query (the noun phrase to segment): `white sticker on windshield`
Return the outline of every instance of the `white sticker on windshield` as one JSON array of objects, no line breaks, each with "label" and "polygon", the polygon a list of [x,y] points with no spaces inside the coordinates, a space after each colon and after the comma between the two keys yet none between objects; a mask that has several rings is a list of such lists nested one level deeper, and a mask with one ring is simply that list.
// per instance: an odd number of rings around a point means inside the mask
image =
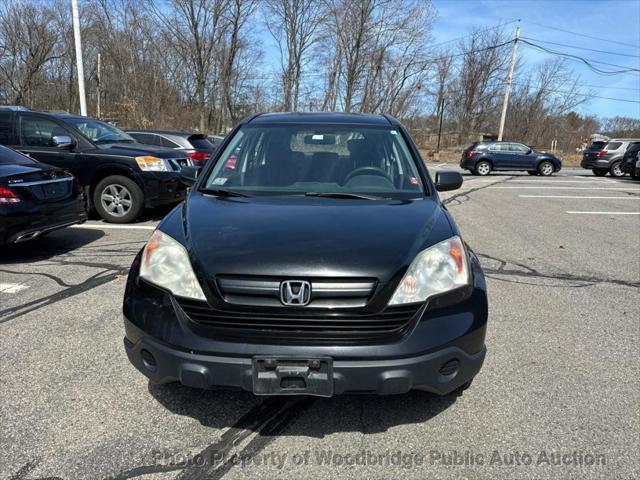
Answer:
[{"label": "white sticker on windshield", "polygon": [[312,140],[316,140],[320,141],[324,139],[324,135],[322,134],[313,134],[312,136]]},{"label": "white sticker on windshield", "polygon": [[392,135],[396,135],[399,133],[395,130],[391,130],[390,132]]},{"label": "white sticker on windshield", "polygon": [[217,177],[219,178],[215,178],[212,183],[215,185],[224,185],[228,179],[226,178],[225,178]]}]

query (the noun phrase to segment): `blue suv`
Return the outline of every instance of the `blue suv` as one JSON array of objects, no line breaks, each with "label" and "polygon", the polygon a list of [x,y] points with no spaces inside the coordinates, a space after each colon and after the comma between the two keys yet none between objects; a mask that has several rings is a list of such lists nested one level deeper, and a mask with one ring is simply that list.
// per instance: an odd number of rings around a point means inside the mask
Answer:
[{"label": "blue suv", "polygon": [[549,176],[561,170],[561,160],[552,154],[537,151],[525,145],[519,143],[498,141],[475,142],[463,151],[460,163],[461,168],[469,170],[472,174],[484,176],[494,171],[526,171],[531,175]]}]

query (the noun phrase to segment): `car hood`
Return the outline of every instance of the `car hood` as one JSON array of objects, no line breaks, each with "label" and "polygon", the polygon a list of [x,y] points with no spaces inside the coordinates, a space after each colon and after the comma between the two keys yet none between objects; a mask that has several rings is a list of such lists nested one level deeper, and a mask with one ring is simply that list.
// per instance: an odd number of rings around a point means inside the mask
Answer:
[{"label": "car hood", "polygon": [[404,271],[419,250],[456,234],[444,208],[435,199],[377,201],[295,197],[218,198],[193,192],[185,203],[172,212],[161,225],[162,230],[186,245],[196,270],[210,278],[219,275],[362,277],[376,278],[380,282],[387,282]]},{"label": "car hood", "polygon": [[185,154],[172,149],[165,148],[136,143],[129,144],[115,143],[107,143],[97,145],[98,150],[106,150],[110,153],[116,155],[128,156],[133,157],[137,156],[152,155],[161,158],[181,158],[186,156]]}]

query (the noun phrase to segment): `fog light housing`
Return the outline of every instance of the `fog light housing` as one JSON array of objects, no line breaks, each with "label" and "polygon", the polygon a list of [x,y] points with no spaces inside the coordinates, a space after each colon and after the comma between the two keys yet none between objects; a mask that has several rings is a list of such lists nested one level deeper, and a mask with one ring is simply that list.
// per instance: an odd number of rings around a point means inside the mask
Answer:
[{"label": "fog light housing", "polygon": [[439,371],[440,374],[445,377],[452,377],[456,375],[459,369],[460,361],[456,358],[449,360],[442,365]]},{"label": "fog light housing", "polygon": [[157,366],[157,362],[154,356],[147,350],[146,349],[142,349],[140,353],[142,360],[143,364],[147,370],[148,370],[152,372],[156,370]]}]

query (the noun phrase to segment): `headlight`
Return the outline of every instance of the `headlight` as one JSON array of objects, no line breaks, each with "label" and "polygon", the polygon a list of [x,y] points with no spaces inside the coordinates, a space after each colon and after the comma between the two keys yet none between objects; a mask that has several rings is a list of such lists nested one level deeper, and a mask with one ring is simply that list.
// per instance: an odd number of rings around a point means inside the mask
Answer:
[{"label": "headlight", "polygon": [[460,237],[454,236],[422,251],[415,257],[390,300],[389,305],[396,305],[423,302],[435,295],[446,292],[465,285],[469,284],[469,274],[466,254]]},{"label": "headlight", "polygon": [[202,300],[207,300],[194,273],[186,250],[181,244],[163,232],[156,229],[144,248],[139,276],[151,283],[168,290],[177,296]]},{"label": "headlight", "polygon": [[169,170],[166,163],[163,159],[157,157],[149,156],[140,156],[135,158],[138,165],[142,171],[156,171],[165,172]]}]

